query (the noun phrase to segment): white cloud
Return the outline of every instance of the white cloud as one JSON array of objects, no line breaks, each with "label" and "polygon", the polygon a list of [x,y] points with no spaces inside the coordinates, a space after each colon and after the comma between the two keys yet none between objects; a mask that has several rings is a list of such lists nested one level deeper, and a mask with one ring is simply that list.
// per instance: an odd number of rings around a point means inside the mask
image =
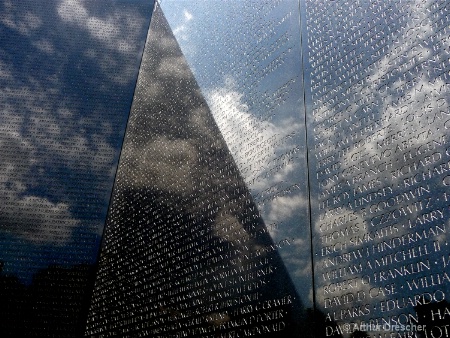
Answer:
[{"label": "white cloud", "polygon": [[[0,123],[0,131],[2,135],[0,146],[7,148],[8,152],[2,152],[2,161],[0,165],[0,190],[4,193],[0,197],[1,212],[0,219],[2,230],[38,244],[48,244],[63,245],[71,239],[73,229],[82,224],[71,213],[71,203],[59,201],[57,196],[47,197],[47,186],[35,186],[35,175],[45,175],[45,168],[54,163],[65,166],[69,171],[87,171],[99,177],[104,177],[111,172],[114,150],[107,140],[112,131],[107,122],[98,134],[94,135],[86,130],[84,124],[88,122],[80,118],[77,112],[65,107],[64,102],[60,102],[60,107],[54,111],[49,107],[52,91],[47,88],[39,88],[39,82],[35,82],[33,87],[24,86],[16,88],[9,88],[2,100],[3,119]],[[30,193],[30,187],[38,188],[42,193]],[[33,168],[38,168],[38,172],[33,172]]]},{"label": "white cloud", "polygon": [[0,23],[1,23],[9,28],[14,30],[20,33],[20,34],[28,36],[42,25],[42,20],[38,16],[33,13],[28,11],[24,13],[14,11],[13,8],[14,7],[13,2],[8,0],[3,2],[3,11],[0,17]]},{"label": "white cloud", "polygon": [[[178,22],[178,24],[174,24],[175,28],[172,30],[174,35],[175,35],[178,42],[185,42],[189,40],[190,30],[190,23],[194,18],[194,16],[187,9],[183,9],[183,19]],[[186,55],[186,45],[183,49],[183,50]]]},{"label": "white cloud", "polygon": [[48,54],[53,54],[55,51],[55,49],[53,45],[49,40],[45,39],[41,39],[33,43],[39,50]]},{"label": "white cloud", "polygon": [[[298,210],[306,206],[307,202],[306,197],[300,194],[278,197],[271,201],[268,206],[268,216],[264,218],[267,223],[278,223],[289,219],[296,214]],[[277,230],[271,230],[275,232]]]},{"label": "white cloud", "polygon": [[58,7],[57,11],[60,17],[64,20],[70,22],[82,24],[88,19],[88,12],[80,0],[64,0]]},{"label": "white cloud", "polygon": [[205,94],[211,111],[232,155],[254,197],[269,187],[284,181],[288,182],[292,181],[290,177],[298,168],[298,162],[284,163],[279,169],[270,171],[270,163],[289,149],[295,147],[296,143],[285,138],[292,133],[296,133],[302,126],[294,117],[282,119],[275,122],[261,120],[251,112],[243,100],[244,94],[234,89],[234,80],[230,77],[225,80],[225,87],[214,89]]},{"label": "white cloud", "polygon": [[105,20],[100,19],[96,17],[89,17],[86,21],[86,26],[90,34],[94,37],[100,40],[106,41],[110,41],[118,35],[119,31],[115,23],[114,18],[110,17]]},{"label": "white cloud", "polygon": [[[2,138],[0,146],[7,147],[10,151],[3,154],[0,166],[0,189],[3,193],[0,197],[0,221],[2,230],[38,244],[50,244],[62,245],[70,239],[72,229],[80,223],[70,215],[69,204],[63,203],[51,202],[48,198],[36,196],[27,193],[27,186],[32,175],[31,165],[39,161],[35,154],[36,147],[22,138],[20,134],[2,131]],[[49,227],[48,222],[53,223],[53,226]]]},{"label": "white cloud", "polygon": [[105,44],[108,48],[125,54],[129,53],[133,53],[137,51],[137,46],[132,44],[131,41],[136,41],[137,34],[139,34],[144,18],[136,11],[127,8],[117,9],[104,18],[95,16],[90,14],[85,5],[85,1],[79,0],[64,0],[58,7],[57,12],[61,19],[67,22],[78,26],[83,29],[87,30],[92,37]]},{"label": "white cloud", "polygon": [[186,23],[187,22],[193,19],[193,15],[186,9],[185,8],[183,12]]}]

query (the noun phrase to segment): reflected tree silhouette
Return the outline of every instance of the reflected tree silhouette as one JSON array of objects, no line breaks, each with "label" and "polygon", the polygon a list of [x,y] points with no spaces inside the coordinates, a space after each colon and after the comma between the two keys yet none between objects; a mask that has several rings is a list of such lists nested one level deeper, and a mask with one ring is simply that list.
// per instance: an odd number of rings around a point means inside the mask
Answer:
[{"label": "reflected tree silhouette", "polygon": [[3,273],[0,274],[0,328],[2,337],[79,337],[83,335],[84,324],[86,320],[89,290],[88,282],[94,276],[94,267],[90,265],[80,265],[72,267],[65,267],[51,266],[36,273],[30,285],[25,285],[15,276],[9,276]]}]

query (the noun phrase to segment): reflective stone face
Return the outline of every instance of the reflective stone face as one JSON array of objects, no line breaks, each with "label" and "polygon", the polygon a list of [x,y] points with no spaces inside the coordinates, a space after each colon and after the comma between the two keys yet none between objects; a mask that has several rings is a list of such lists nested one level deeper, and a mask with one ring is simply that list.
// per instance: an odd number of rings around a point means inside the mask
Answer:
[{"label": "reflective stone face", "polygon": [[323,332],[326,336],[349,336],[356,330],[366,332],[371,336],[387,334],[405,334],[415,337],[443,337],[449,334],[444,324],[448,323],[449,278],[448,274],[449,188],[449,135],[450,111],[448,46],[449,32],[448,1],[399,2],[395,1],[353,1],[349,3],[304,1],[303,29],[307,43],[303,45],[306,59],[307,126],[309,138],[310,186],[316,305],[326,316]]},{"label": "reflective stone face", "polygon": [[298,4],[294,1],[282,2],[265,2],[257,0],[241,2],[233,5],[218,1],[212,6],[206,1],[196,1],[188,6],[184,2],[171,1],[163,2],[162,7],[191,68],[229,150],[265,224],[271,239],[277,244],[279,253],[300,297],[307,307],[312,307],[312,291],[309,214],[308,210],[307,167],[302,65],[299,33],[300,29]]},{"label": "reflective stone face", "polygon": [[101,234],[105,220],[116,168],[127,120],[152,7],[152,1],[24,1],[0,1],[0,333],[1,337],[53,337],[79,336],[83,334],[86,308],[88,303]]},{"label": "reflective stone face", "polygon": [[99,268],[88,320],[86,335],[117,335],[141,333],[148,336],[247,336],[256,335],[277,336],[281,334],[296,336],[306,329],[306,312],[289,273],[279,252],[279,248],[291,246],[291,238],[277,241],[273,240],[255,199],[250,192],[233,157],[159,6],[153,15],[121,158],[99,264]]},{"label": "reflective stone face", "polygon": [[[164,0],[153,8],[153,1],[112,1],[56,0],[43,3],[3,1],[0,6],[0,264],[1,336],[20,336],[277,337],[412,337],[438,338],[450,336],[449,274],[450,138],[450,6],[447,0],[387,1],[356,1],[296,0],[276,1]],[[98,263],[94,266],[104,222],[105,227]]]}]

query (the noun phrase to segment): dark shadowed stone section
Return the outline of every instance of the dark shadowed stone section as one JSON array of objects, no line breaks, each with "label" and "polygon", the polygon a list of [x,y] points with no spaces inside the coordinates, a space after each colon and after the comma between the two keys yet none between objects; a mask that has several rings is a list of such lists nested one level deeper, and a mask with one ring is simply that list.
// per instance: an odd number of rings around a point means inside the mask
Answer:
[{"label": "dark shadowed stone section", "polygon": [[276,337],[296,337],[306,333],[305,312],[277,250],[288,243],[274,243],[243,180],[161,10],[158,6],[153,15],[121,158],[106,227],[86,331],[86,335],[117,336],[180,337],[238,337],[253,336]]}]

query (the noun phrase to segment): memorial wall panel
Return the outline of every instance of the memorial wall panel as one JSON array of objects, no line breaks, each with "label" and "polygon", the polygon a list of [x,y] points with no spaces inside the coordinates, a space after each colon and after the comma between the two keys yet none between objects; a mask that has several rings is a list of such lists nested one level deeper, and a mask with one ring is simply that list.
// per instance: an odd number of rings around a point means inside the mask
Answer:
[{"label": "memorial wall panel", "polygon": [[306,312],[278,248],[291,245],[291,238],[274,241],[259,210],[257,200],[251,194],[201,92],[159,6],[157,6],[152,18],[113,194],[90,312],[86,335],[116,336],[121,335],[161,337],[238,337],[262,335],[269,337],[285,336],[297,336],[306,331]]},{"label": "memorial wall panel", "polygon": [[275,243],[299,295],[306,307],[312,308],[312,290],[308,204],[305,122],[303,98],[303,84],[300,42],[299,8],[296,1],[279,2],[247,1],[232,4],[216,1],[212,7],[209,1],[182,2],[169,0],[162,3],[162,7],[191,68],[229,150],[268,230],[269,235]]},{"label": "memorial wall panel", "polygon": [[448,337],[449,309],[449,188],[450,143],[449,132],[450,115],[449,108],[449,1],[303,1],[303,28],[305,59],[306,96],[314,270],[316,307],[327,315],[321,332],[326,336],[351,336],[357,333],[377,337]]},{"label": "memorial wall panel", "polygon": [[152,8],[152,1],[27,1],[5,1],[0,3],[0,337],[61,337],[82,335],[102,230],[105,220],[115,172],[131,102]]}]

